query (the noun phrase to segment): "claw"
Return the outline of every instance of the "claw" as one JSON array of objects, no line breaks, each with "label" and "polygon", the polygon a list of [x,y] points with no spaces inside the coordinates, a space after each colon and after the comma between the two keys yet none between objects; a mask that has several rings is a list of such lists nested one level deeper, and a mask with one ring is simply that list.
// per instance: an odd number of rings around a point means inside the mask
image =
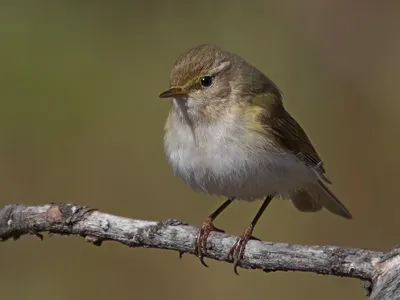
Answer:
[{"label": "claw", "polygon": [[196,235],[195,248],[195,253],[198,257],[203,266],[208,267],[208,265],[204,262],[204,258],[207,253],[207,240],[209,236],[209,235],[212,231],[225,232],[222,230],[217,228],[213,225],[212,221],[209,217],[202,225],[197,236]]},{"label": "claw", "polygon": [[228,199],[210,215],[202,225],[196,237],[195,242],[195,248],[194,253],[199,257],[200,261],[204,266],[208,267],[204,261],[204,257],[207,252],[207,240],[211,231],[225,232],[223,230],[216,228],[213,224],[213,220],[235,200],[234,196]]},{"label": "claw", "polygon": [[228,259],[232,261],[233,261],[233,265],[235,274],[238,275],[237,267],[241,264],[247,244],[250,239],[253,239],[260,240],[252,236],[253,227],[249,226],[241,236],[237,239],[235,243],[230,250],[228,254]]},{"label": "claw", "polygon": [[243,233],[238,239],[235,243],[230,250],[228,254],[228,259],[233,261],[234,271],[236,275],[239,275],[236,268],[240,265],[244,255],[245,249],[249,239],[253,239],[260,240],[253,237],[252,234],[255,227],[259,219],[273,198],[273,196],[267,196],[264,201],[262,205],[254,218],[250,224]]}]

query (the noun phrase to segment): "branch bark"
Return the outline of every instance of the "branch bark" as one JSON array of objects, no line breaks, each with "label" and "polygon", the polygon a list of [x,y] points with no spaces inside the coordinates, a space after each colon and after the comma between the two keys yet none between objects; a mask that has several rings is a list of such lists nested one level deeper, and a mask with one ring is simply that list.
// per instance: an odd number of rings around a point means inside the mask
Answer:
[{"label": "branch bark", "polygon": [[[65,235],[79,235],[99,247],[103,241],[115,241],[131,247],[146,247],[173,250],[185,253],[194,254],[194,242],[198,229],[173,219],[161,222],[130,219],[100,212],[80,205],[60,203],[37,206],[27,206],[19,204],[8,205],[0,210],[0,240],[5,241],[11,238],[16,239],[25,234],[32,234],[42,238],[41,232]],[[336,247],[338,246],[317,246],[285,244],[251,240],[247,245],[245,255],[240,267],[250,269],[259,269],[266,272],[281,271],[301,271],[321,274],[355,278],[365,281],[370,299],[400,299],[400,258],[397,248],[387,253],[363,249]],[[237,238],[224,233],[213,232],[209,235],[206,258],[232,263],[227,258],[227,254]]]}]

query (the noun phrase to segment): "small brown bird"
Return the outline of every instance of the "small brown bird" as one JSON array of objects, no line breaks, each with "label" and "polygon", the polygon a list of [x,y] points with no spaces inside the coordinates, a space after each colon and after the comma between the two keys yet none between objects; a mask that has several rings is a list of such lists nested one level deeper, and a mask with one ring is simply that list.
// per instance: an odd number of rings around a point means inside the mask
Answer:
[{"label": "small brown bird", "polygon": [[214,227],[213,222],[218,215],[236,199],[251,201],[264,198],[264,202],[253,220],[231,249],[229,257],[234,263],[235,273],[243,256],[247,242],[251,238],[255,226],[264,211],[274,197],[289,198],[297,209],[304,212],[316,212],[324,208],[333,213],[349,219],[352,215],[327,187],[331,182],[325,177],[323,163],[302,128],[284,108],[280,90],[269,78],[238,55],[225,51],[215,46],[204,44],[191,49],[179,57],[173,67],[170,79],[170,89],[160,94],[161,98],[173,98],[172,109],[166,122],[164,142],[166,155],[176,175],[180,176],[192,189],[211,194],[225,196],[229,198],[204,221],[196,239],[196,253],[204,265],[203,257],[206,252],[206,243],[210,232],[214,230],[222,231]]}]

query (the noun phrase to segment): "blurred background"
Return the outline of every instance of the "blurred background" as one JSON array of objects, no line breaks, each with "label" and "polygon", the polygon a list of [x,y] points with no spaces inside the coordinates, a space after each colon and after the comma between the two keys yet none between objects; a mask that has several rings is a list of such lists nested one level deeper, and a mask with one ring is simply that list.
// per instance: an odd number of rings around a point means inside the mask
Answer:
[{"label": "blurred background", "polygon": [[[400,79],[400,3],[395,1],[294,1],[160,1],[135,1],[2,1],[0,5],[0,207],[10,203],[43,204],[55,201],[80,203],[114,214],[140,219],[159,220],[175,218],[197,226],[225,199],[194,193],[173,175],[163,154],[163,125],[171,105],[170,100],[158,99],[158,94],[167,88],[172,65],[179,54],[200,43],[213,43],[241,55],[272,78],[284,92],[284,104],[305,129],[324,161],[335,192],[353,214],[354,220],[348,221],[323,211],[317,214],[301,214],[287,201],[274,201],[257,226],[255,236],[269,241],[368,248],[384,251],[399,243],[398,193],[400,162],[398,83]],[[204,268],[195,257],[186,255],[179,261],[177,253],[151,249],[133,249],[114,243],[106,243],[97,248],[76,237],[46,237],[43,242],[27,235],[16,242],[0,243],[0,289],[5,299],[125,299],[364,299],[365,292],[359,280],[302,273],[265,273],[258,271],[240,270],[240,276],[234,275],[231,264],[207,261],[211,268]],[[241,203],[233,204],[218,220],[216,226],[238,236],[248,224],[262,203]]]}]

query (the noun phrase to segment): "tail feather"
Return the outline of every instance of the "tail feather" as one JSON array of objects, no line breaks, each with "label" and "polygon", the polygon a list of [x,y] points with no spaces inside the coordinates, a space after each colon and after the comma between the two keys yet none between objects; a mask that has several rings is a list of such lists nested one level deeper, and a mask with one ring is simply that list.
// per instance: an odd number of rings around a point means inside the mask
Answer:
[{"label": "tail feather", "polygon": [[314,212],[318,211],[322,209],[322,205],[318,202],[315,199],[307,190],[301,189],[303,190],[297,190],[295,194],[291,195],[291,198],[292,202],[296,208],[300,211],[305,212]]},{"label": "tail feather", "polygon": [[295,207],[301,211],[308,212],[313,212],[321,210],[322,207],[324,207],[329,211],[335,214],[343,217],[348,219],[352,219],[352,215],[346,208],[329,189],[320,179],[317,183],[309,186],[305,189],[300,190],[295,193],[291,195],[291,199]]},{"label": "tail feather", "polygon": [[323,205],[327,210],[333,213],[341,216],[348,219],[352,219],[352,215],[351,214],[347,209],[338,199],[329,189],[324,183],[319,180],[318,181],[318,185],[315,186],[318,187],[321,192],[318,193],[319,197],[319,203]]}]

